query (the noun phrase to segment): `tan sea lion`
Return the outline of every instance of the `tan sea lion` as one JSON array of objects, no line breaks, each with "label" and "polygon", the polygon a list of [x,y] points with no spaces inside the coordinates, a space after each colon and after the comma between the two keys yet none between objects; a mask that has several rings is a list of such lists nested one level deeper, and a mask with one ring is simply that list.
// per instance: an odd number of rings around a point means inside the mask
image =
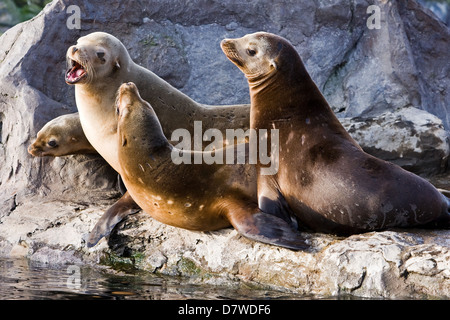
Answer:
[{"label": "tan sea lion", "polygon": [[67,57],[70,67],[66,74],[66,83],[75,85],[76,104],[79,111],[80,121],[87,138],[93,146],[114,169],[118,169],[116,140],[117,118],[115,111],[115,103],[116,93],[121,84],[130,81],[136,84],[143,98],[151,104],[158,116],[164,132],[168,138],[175,129],[184,128],[193,134],[194,120],[202,121],[203,128],[215,128],[221,130],[237,128],[247,129],[249,125],[249,105],[213,106],[199,104],[157,76],[152,72],[134,63],[124,45],[116,38],[109,34],[101,32],[94,32],[78,39],[77,44],[70,47],[67,52]]},{"label": "tan sea lion", "polygon": [[[187,154],[189,158],[195,158],[196,152],[174,148],[166,138],[153,108],[140,97],[137,87],[132,83],[127,83],[120,86],[118,101],[118,135],[117,144],[120,173],[129,193],[139,206],[154,218],[169,225],[192,230],[204,231],[221,229],[231,225],[241,234],[249,239],[294,249],[304,249],[308,247],[306,241],[285,221],[275,216],[264,213],[258,208],[256,195],[255,166],[247,164],[224,164],[219,161],[209,164],[198,164],[174,163],[174,155]],[[219,154],[225,155],[230,147],[237,160],[239,149],[233,145],[226,148],[201,152],[210,157]]]},{"label": "tan sea lion", "polygon": [[276,35],[260,32],[237,39],[226,39],[221,42],[222,51],[245,75],[249,83],[251,100],[250,126],[254,129],[263,128],[279,129],[279,171],[271,176],[258,175],[258,187],[259,207],[265,212],[276,214],[285,213],[283,208],[285,200],[301,225],[315,231],[348,234],[395,227],[412,227],[438,222],[445,227],[449,227],[450,215],[450,201],[427,181],[395,165],[366,154],[344,129],[332,111],[327,102],[309,75],[296,51],[288,41]]},{"label": "tan sea lion", "polygon": [[50,156],[57,157],[75,154],[97,153],[97,152],[88,141],[82,129],[78,113],[74,113],[72,114],[62,115],[48,122],[37,134],[37,139],[28,148],[28,152],[32,155],[37,157]]},{"label": "tan sea lion", "polygon": [[[66,83],[75,85],[76,104],[78,109],[83,130],[88,140],[98,152],[115,170],[119,170],[119,166],[117,154],[117,116],[115,110],[115,104],[116,92],[122,83],[133,81],[139,89],[143,98],[151,103],[161,122],[164,133],[169,137],[175,129],[184,128],[193,133],[195,119],[202,122],[204,128],[216,128],[223,131],[227,129],[238,128],[247,129],[249,125],[249,105],[213,106],[199,104],[157,76],[152,72],[134,63],[124,45],[115,37],[109,34],[101,32],[94,32],[78,39],[77,44],[70,47],[67,52],[67,59],[69,68],[66,74]],[[109,233],[98,226],[98,235],[92,234],[91,239],[99,239],[99,235]],[[118,211],[114,210],[108,212],[109,219],[116,221],[115,214],[122,214]],[[113,226],[105,216],[103,220],[103,226]],[[125,206],[132,205],[132,200],[129,196]]]},{"label": "tan sea lion", "polygon": [[[73,113],[60,116],[48,122],[37,134],[37,138],[33,144],[29,146],[28,151],[31,155],[38,157],[49,156],[57,157],[76,154],[96,154],[97,152],[88,141],[82,129],[78,113]],[[113,204],[100,219],[94,228],[92,235],[96,235],[96,242],[111,231],[116,224],[122,220],[126,216],[138,212],[140,209],[127,193],[119,175],[118,182],[120,192],[125,195]]]}]

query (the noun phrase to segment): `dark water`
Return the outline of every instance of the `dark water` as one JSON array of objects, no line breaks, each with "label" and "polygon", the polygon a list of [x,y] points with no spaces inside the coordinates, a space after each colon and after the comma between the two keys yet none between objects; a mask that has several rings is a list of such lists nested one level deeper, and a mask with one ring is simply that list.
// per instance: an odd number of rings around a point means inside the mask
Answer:
[{"label": "dark water", "polygon": [[180,277],[167,277],[140,271],[117,274],[93,267],[76,265],[52,266],[35,263],[25,259],[0,259],[0,300],[23,300],[40,299],[63,300],[94,299],[125,299],[138,300],[147,299],[151,300],[208,299],[299,299],[308,297],[292,294],[286,294],[278,291],[264,290],[238,285],[232,287],[209,285],[194,285],[189,283],[188,279]]}]

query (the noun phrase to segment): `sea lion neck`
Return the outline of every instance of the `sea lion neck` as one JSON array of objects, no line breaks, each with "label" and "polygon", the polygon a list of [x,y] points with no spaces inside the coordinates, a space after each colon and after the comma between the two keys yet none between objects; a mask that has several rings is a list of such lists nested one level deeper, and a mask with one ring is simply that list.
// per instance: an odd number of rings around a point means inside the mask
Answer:
[{"label": "sea lion neck", "polygon": [[[281,117],[292,117],[304,120],[309,117],[315,116],[320,114],[322,117],[329,114],[330,108],[304,66],[299,56],[294,57],[290,56],[290,61],[280,64],[278,69],[255,86],[250,86],[251,106],[251,121],[253,124],[257,117],[259,121],[272,121],[269,119],[278,119]],[[297,101],[302,101],[302,109],[299,110]],[[318,98],[311,99],[311,97],[322,97]],[[252,106],[258,106],[257,110]]]},{"label": "sea lion neck", "polygon": [[[165,136],[159,121],[154,111],[152,110],[146,110],[144,115],[140,118],[139,117],[133,120],[123,121],[119,118],[118,122],[119,134],[127,131],[129,136],[134,138],[135,140],[140,136],[140,141],[135,141],[132,148],[138,150],[144,145],[147,150],[152,154],[170,151],[172,147],[168,140]],[[136,123],[145,123],[145,127],[137,126]]]}]

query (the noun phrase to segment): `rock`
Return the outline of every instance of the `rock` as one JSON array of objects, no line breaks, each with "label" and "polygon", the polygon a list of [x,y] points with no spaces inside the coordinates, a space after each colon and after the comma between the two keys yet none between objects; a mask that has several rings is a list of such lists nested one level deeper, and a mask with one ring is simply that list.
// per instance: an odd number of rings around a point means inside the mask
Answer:
[{"label": "rock", "polygon": [[[143,212],[130,216],[117,228],[107,241],[103,240],[93,248],[87,249],[82,236],[89,232],[107,206],[94,207],[81,204],[54,200],[44,203],[20,205],[7,217],[3,218],[0,227],[0,256],[27,256],[30,260],[51,264],[87,264],[127,262],[142,270],[174,276],[185,276],[194,284],[233,284],[244,281],[248,285],[308,295],[323,296],[351,295],[376,298],[450,298],[450,232],[442,230],[392,230],[381,232],[374,232],[343,238],[314,233],[303,233],[312,243],[311,249],[303,252],[297,252],[248,240],[240,236],[235,230],[230,228],[212,232],[194,232],[162,224]],[[40,198],[32,198],[32,202]]]},{"label": "rock", "polygon": [[429,176],[445,171],[450,151],[448,132],[444,128],[440,119],[427,112],[415,108],[409,107],[392,112],[388,111],[378,116],[366,118],[365,117],[345,118],[340,119],[345,128],[367,153],[371,154],[379,158],[390,161],[408,170],[422,175]]},{"label": "rock", "polygon": [[418,0],[418,2],[424,6],[432,12],[443,22],[448,26],[450,26],[450,3],[442,1],[436,0]]},{"label": "rock", "polygon": [[0,218],[0,256],[24,256],[46,263],[95,263],[124,259],[149,272],[189,276],[193,282],[227,283],[240,281],[305,294],[327,295],[349,294],[367,297],[449,297],[449,231],[394,230],[357,235],[344,239],[322,234],[304,234],[313,244],[310,252],[295,252],[250,241],[241,237],[232,229],[206,233],[178,229],[156,222],[143,212],[132,216],[117,227],[111,237],[89,250],[85,246],[85,237],[101,215],[117,199],[116,174],[100,157],[79,155],[57,158],[32,158],[26,150],[43,124],[58,116],[76,111],[73,88],[64,84],[65,52],[80,36],[95,31],[107,31],[121,39],[136,62],[152,70],[178,88],[201,103],[214,104],[249,103],[246,79],[225,57],[219,47],[219,40],[261,30],[277,33],[289,39],[299,52],[312,76],[344,124],[366,150],[425,175],[444,170],[443,162],[449,153],[447,137],[450,129],[449,90],[449,29],[414,1],[398,2],[376,0],[372,3],[380,8],[380,29],[368,29],[368,2],[363,0],[347,1],[340,0],[292,3],[281,1],[203,1],[179,2],[168,1],[136,2],[131,6],[120,0],[104,1],[95,7],[87,0],[70,1],[80,8],[80,29],[68,29],[67,20],[72,16],[63,0],[54,0],[36,17],[5,32],[0,39]]}]

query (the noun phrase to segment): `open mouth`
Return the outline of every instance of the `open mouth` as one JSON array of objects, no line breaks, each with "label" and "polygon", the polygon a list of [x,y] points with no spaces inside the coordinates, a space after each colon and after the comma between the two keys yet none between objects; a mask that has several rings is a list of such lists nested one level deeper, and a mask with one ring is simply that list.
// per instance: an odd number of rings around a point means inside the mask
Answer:
[{"label": "open mouth", "polygon": [[69,84],[73,84],[77,83],[88,75],[83,65],[78,62],[74,60],[70,60],[72,65],[66,73],[66,77],[65,81]]}]

